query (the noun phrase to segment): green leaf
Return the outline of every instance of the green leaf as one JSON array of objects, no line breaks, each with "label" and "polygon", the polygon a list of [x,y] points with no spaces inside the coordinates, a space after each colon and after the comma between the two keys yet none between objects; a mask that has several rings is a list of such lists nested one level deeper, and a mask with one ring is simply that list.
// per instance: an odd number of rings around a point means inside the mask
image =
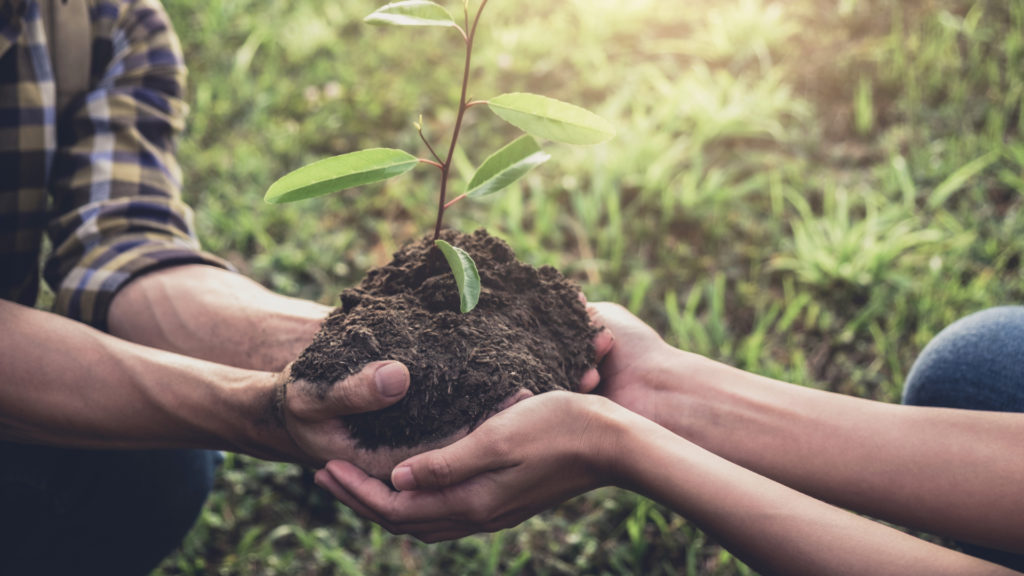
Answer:
[{"label": "green leaf", "polygon": [[601,143],[615,136],[615,129],[606,120],[580,107],[543,96],[526,93],[509,93],[488,100],[489,106],[494,113],[511,124],[534,136],[564,143],[586,145]]},{"label": "green leaf", "polygon": [[311,198],[350,188],[385,180],[404,173],[415,167],[420,162],[417,158],[401,150],[380,148],[354,152],[320,160],[290,172],[272,184],[265,196],[265,202],[277,204]]},{"label": "green leaf", "polygon": [[405,0],[388,4],[380,8],[368,16],[364,18],[364,22],[377,25],[415,26],[456,27],[454,19],[447,9],[437,3],[426,0]]},{"label": "green leaf", "polygon": [[549,160],[551,156],[543,151],[534,139],[528,135],[524,135],[496,152],[486,159],[473,176],[468,186],[467,196],[474,197],[487,195],[497,192],[511,184],[523,176],[532,169]]},{"label": "green leaf", "polygon": [[479,300],[481,289],[481,280],[475,263],[465,250],[455,247],[443,240],[437,239],[434,243],[443,253],[454,275],[459,293],[461,312],[466,314],[475,308]]}]

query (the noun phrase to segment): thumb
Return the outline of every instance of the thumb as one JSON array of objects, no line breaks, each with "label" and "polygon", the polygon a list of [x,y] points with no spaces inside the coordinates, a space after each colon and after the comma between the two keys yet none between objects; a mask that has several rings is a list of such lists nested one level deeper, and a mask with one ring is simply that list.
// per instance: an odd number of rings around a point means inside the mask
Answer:
[{"label": "thumb", "polygon": [[368,363],[361,371],[335,383],[330,388],[322,400],[306,406],[305,415],[311,418],[326,418],[373,411],[384,408],[400,400],[406,393],[410,380],[408,369],[401,362],[387,361]]},{"label": "thumb", "polygon": [[510,465],[507,451],[499,448],[489,435],[479,429],[464,438],[446,447],[417,455],[402,462],[392,471],[391,480],[393,486],[400,491],[432,489],[441,489],[455,485],[482,474],[506,468]]}]

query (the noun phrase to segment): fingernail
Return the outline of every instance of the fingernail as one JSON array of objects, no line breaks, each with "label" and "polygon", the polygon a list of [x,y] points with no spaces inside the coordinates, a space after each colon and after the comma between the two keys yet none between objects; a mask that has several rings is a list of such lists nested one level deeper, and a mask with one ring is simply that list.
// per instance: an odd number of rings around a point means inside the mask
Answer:
[{"label": "fingernail", "polygon": [[392,473],[392,483],[395,488],[400,491],[410,491],[416,489],[416,482],[411,469],[408,465],[394,469]]},{"label": "fingernail", "polygon": [[408,375],[406,369],[402,364],[396,362],[392,362],[383,365],[376,370],[375,375],[375,383],[381,395],[388,398],[401,396],[405,393],[408,383]]}]

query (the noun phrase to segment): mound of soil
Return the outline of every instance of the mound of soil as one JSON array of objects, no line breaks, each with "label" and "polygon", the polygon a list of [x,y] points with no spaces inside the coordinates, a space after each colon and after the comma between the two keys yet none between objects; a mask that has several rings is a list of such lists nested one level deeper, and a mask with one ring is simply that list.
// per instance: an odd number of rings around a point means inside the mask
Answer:
[{"label": "mound of soil", "polygon": [[346,423],[358,444],[365,449],[411,447],[449,437],[460,430],[474,426],[497,410],[501,403],[524,387],[536,394],[558,389],[575,390],[584,372],[595,363],[594,332],[579,296],[579,287],[550,266],[538,269],[517,261],[509,245],[480,229],[471,236],[447,230],[441,238],[469,252],[480,270],[482,289],[479,304],[470,314],[460,314],[456,283],[446,260],[429,237],[405,246],[388,265],[369,271],[362,283],[341,293],[341,306],[333,311],[314,340],[292,367],[292,376],[310,381],[325,395],[331,384],[359,371],[368,361],[399,360],[408,367],[412,379],[407,395],[396,404],[380,411],[346,417]]}]

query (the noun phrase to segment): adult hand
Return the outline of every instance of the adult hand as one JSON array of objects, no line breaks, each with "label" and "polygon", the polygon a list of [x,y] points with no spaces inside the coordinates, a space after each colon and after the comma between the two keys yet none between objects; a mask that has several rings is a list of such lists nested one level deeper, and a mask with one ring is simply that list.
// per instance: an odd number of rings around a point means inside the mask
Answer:
[{"label": "adult hand", "polygon": [[[396,463],[412,454],[411,450],[393,450],[387,449],[369,450],[358,448],[345,423],[345,416],[382,409],[400,400],[407,391],[409,384],[409,371],[400,362],[382,361],[368,364],[359,372],[327,388],[293,378],[289,367],[277,375],[270,407],[278,434],[284,459],[322,467],[328,459],[347,459],[376,474],[387,474]],[[430,448],[422,446],[418,451]]]},{"label": "adult hand", "polygon": [[400,463],[390,477],[398,492],[348,462],[333,461],[315,475],[318,484],[356,512],[395,533],[407,533],[428,542],[452,539],[479,532],[489,532],[513,526],[538,512],[610,481],[616,450],[616,431],[623,415],[629,413],[601,397],[565,392],[549,392],[520,402],[494,416],[464,438],[445,448],[420,454]]},{"label": "adult hand", "polygon": [[656,394],[658,386],[663,385],[666,365],[670,362],[678,362],[681,358],[681,352],[667,344],[655,330],[620,305],[606,302],[588,304],[588,311],[594,324],[605,327],[614,338],[614,345],[610,345],[599,366],[600,383],[595,392],[606,397],[636,413],[656,421],[659,405]]}]

